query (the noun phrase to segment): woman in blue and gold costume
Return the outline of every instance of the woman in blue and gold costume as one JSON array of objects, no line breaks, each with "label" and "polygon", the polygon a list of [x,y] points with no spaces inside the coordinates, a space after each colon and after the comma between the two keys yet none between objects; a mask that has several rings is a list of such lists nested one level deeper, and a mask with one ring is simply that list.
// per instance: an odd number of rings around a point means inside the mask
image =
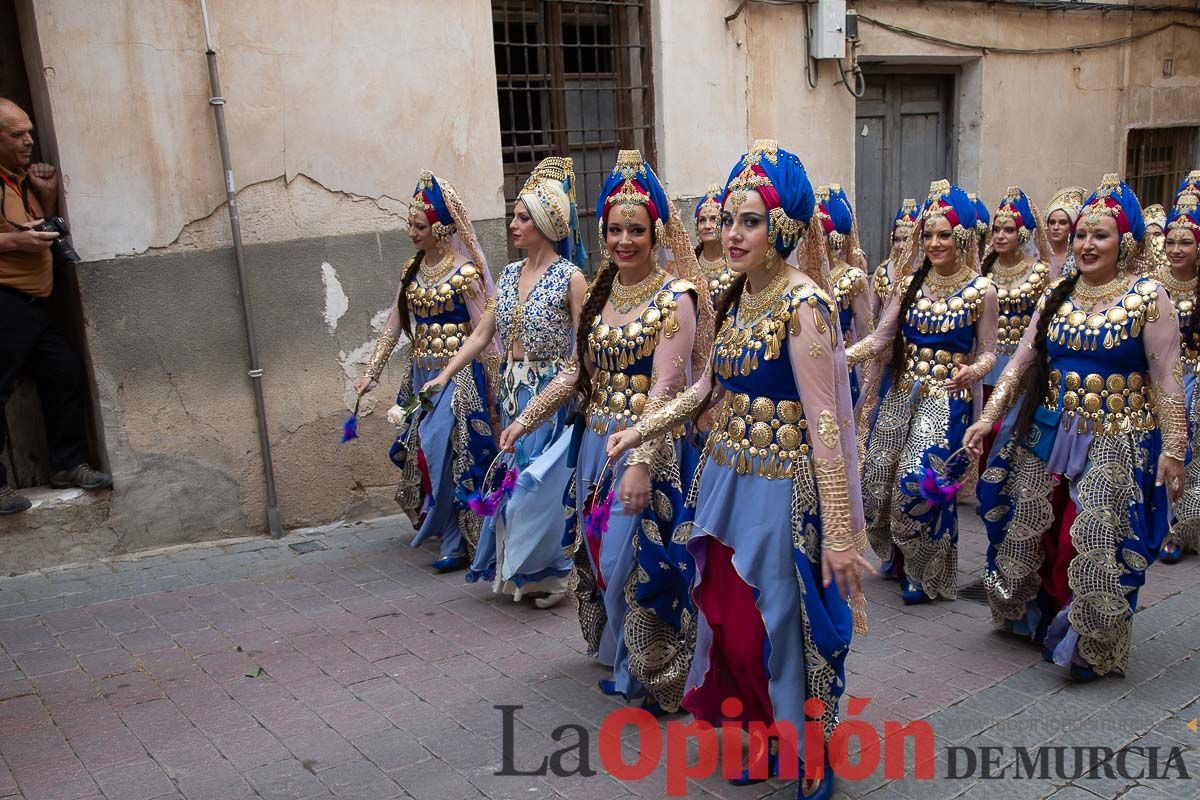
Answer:
[{"label": "woman in blue and gold costume", "polygon": [[[466,567],[483,521],[467,507],[467,497],[473,492],[497,453],[493,432],[492,393],[482,359],[472,361],[469,368],[455,376],[433,400],[433,408],[421,417],[415,431],[400,405],[437,375],[478,326],[494,293],[492,279],[465,207],[455,188],[427,171],[421,173],[410,205],[409,235],[418,252],[405,266],[397,299],[364,375],[354,385],[361,395],[373,388],[402,331],[411,341],[411,366],[388,417],[400,428],[390,455],[403,474],[395,497],[418,531],[411,544],[415,548],[431,537],[440,537],[440,556],[433,564],[437,571],[449,571]],[[495,356],[494,341],[487,342],[487,350]]]},{"label": "woman in blue and gold costume", "polygon": [[[578,369],[561,372],[502,434],[501,445],[507,451],[578,394],[585,408],[573,477],[565,496],[567,524],[562,540],[575,554],[580,625],[589,651],[613,669],[612,677],[599,682],[603,691],[669,711],[678,711],[692,655],[696,621],[688,594],[694,567],[677,532],[684,521],[684,494],[698,456],[686,429],[672,430],[606,470],[605,442],[609,434],[635,425],[642,415],[674,398],[702,367],[712,340],[713,313],[687,233],[659,180],[638,151],[622,151],[600,194],[596,208],[603,260],[588,291],[576,336]],[[615,502],[605,523],[610,492]]]},{"label": "woman in blue and gold costume", "polygon": [[[510,230],[514,246],[527,254],[524,259],[508,264],[500,276],[494,302],[490,302],[471,337],[429,386],[445,384],[484,352],[498,333],[503,359],[500,366],[498,400],[500,424],[507,427],[561,370],[574,368],[574,337],[587,283],[578,264],[587,260],[578,227],[572,159],[552,156],[542,161],[530,176],[515,203]],[[571,564],[561,545],[562,514],[555,506],[530,501],[543,483],[549,484],[557,497],[569,478],[566,459],[567,408],[563,408],[536,432],[524,438],[514,455],[518,478],[510,496],[500,493],[496,510],[483,522],[479,545],[466,580],[473,583],[482,578],[493,582],[493,591],[509,593],[517,600],[528,594],[541,594],[533,602],[544,609],[557,604],[565,595]]]},{"label": "woman in blue and gold costume", "polygon": [[[996,288],[999,308],[996,349],[996,363],[984,380],[983,402],[985,402],[1013,354],[1051,277],[1048,264],[1049,248],[1039,222],[1038,210],[1019,187],[1013,186],[1008,188],[992,218],[990,243],[982,265],[982,274],[990,278]],[[1001,428],[997,425],[985,446],[985,458]]]},{"label": "woman in blue and gold costume", "polygon": [[[829,186],[819,186],[816,193],[816,214],[827,242],[830,268],[830,284],[838,311],[839,327],[846,347],[850,347],[869,333],[873,328],[866,270],[849,263],[848,259],[861,257],[851,203],[838,184]],[[849,373],[852,402],[857,406],[860,393],[860,381],[857,368],[851,367]]]},{"label": "woman in blue and gold costume", "polygon": [[715,307],[724,291],[728,288],[734,277],[728,266],[722,247],[720,222],[723,187],[718,184],[712,184],[697,203],[694,213],[697,234],[699,241],[695,251],[701,272],[706,281],[711,301]]},{"label": "woman in blue and gold costume", "polygon": [[1138,198],[1116,175],[1108,175],[1088,199],[1074,229],[1075,275],[1059,279],[1047,293],[978,422],[966,433],[965,444],[975,454],[991,425],[1012,410],[1014,421],[982,478],[979,495],[989,540],[985,584],[994,622],[1041,644],[1047,659],[1067,668],[1076,681],[1126,671],[1138,591],[1169,527],[1172,501],[1182,492],[1187,435],[1182,388],[1175,368],[1179,354],[1179,333],[1172,301],[1159,282],[1145,275],[1144,224]]},{"label": "woman in blue and gold costume", "polygon": [[891,232],[890,248],[888,258],[877,267],[871,279],[872,322],[877,324],[884,308],[891,296],[894,286],[896,266],[913,232],[920,209],[914,198],[905,198],[895,216]]},{"label": "woman in blue and gold costume", "polygon": [[[817,701],[827,737],[839,720],[838,704],[845,687],[844,663],[853,630],[865,630],[865,605],[859,578],[859,569],[869,569],[856,544],[865,546],[847,368],[830,291],[823,231],[815,218],[815,196],[800,160],[768,139],[756,142],[735,166],[727,183],[723,214],[723,242],[736,278],[718,310],[718,333],[711,361],[702,378],[677,400],[609,439],[609,453],[617,455],[715,407],[717,420],[687,502],[695,509],[688,549],[696,559],[697,579],[692,594],[701,616],[694,663],[683,706],[698,719],[717,725],[760,723],[803,731],[806,701]],[[780,751],[752,739],[749,763],[760,768],[733,782],[742,784],[779,770]],[[809,764],[798,798],[831,798],[835,779],[821,764]],[[782,749],[794,768],[792,743]]]},{"label": "woman in blue and gold costume", "polygon": [[1178,563],[1186,550],[1200,551],[1200,461],[1197,444],[1200,433],[1200,406],[1196,400],[1197,373],[1200,362],[1200,311],[1197,307],[1198,243],[1200,239],[1200,187],[1192,188],[1185,181],[1172,211],[1165,222],[1164,255],[1167,265],[1158,272],[1158,280],[1167,289],[1178,315],[1181,334],[1180,358],[1190,441],[1184,494],[1176,504],[1174,523],[1160,551],[1160,558],[1165,563]]},{"label": "woman in blue and gold costume", "polygon": [[1077,220],[1088,192],[1083,187],[1064,187],[1056,193],[1046,208],[1046,224],[1047,242],[1050,248],[1049,263],[1052,278],[1071,274],[1074,269],[1071,232]]},{"label": "woman in blue and gold costume", "polygon": [[921,488],[928,469],[960,482],[969,467],[965,458],[946,459],[961,447],[963,433],[976,416],[975,403],[981,380],[994,366],[998,309],[996,291],[990,279],[979,274],[975,209],[966,192],[944,180],[933,183],[899,268],[902,279],[882,317],[879,329],[849,351],[850,364],[877,360],[860,414],[865,436],[863,487],[868,535],[887,575],[900,579],[905,603],[957,598],[957,505],[953,496],[933,503]]}]

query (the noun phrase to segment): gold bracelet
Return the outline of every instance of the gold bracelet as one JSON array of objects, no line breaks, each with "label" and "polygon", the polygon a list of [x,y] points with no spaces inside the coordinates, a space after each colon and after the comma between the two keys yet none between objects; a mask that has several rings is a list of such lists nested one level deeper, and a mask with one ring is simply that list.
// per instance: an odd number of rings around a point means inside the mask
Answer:
[{"label": "gold bracelet", "polygon": [[966,379],[970,383],[974,383],[980,381],[990,372],[996,361],[996,356],[992,353],[984,353],[973,363],[962,367],[955,375],[956,378],[961,377]]},{"label": "gold bracelet", "polygon": [[846,354],[848,366],[852,367],[873,360],[876,356],[875,345],[876,333],[871,333],[850,347],[846,349]]},{"label": "gold bracelet", "polygon": [[1024,391],[1019,382],[1023,373],[1014,367],[1009,367],[1001,375],[993,389],[988,401],[979,418],[991,424],[1001,421]]},{"label": "gold bracelet", "polygon": [[657,438],[685,419],[699,407],[699,394],[695,386],[690,386],[670,401],[662,401],[654,407],[645,409],[633,427],[642,436],[642,447],[652,440]]},{"label": "gold bracelet", "polygon": [[851,530],[850,517],[850,506],[847,476],[843,459],[840,455],[830,461],[819,457],[813,459],[821,513],[824,547],[837,552],[842,552],[852,550],[859,551],[858,536]]},{"label": "gold bracelet", "polygon": [[1181,395],[1156,392],[1156,402],[1162,441],[1161,452],[1168,457],[1181,462],[1186,459],[1187,439],[1187,425],[1184,399]]},{"label": "gold bracelet", "polygon": [[529,403],[525,409],[516,419],[529,433],[539,427],[569,401],[575,392],[575,381],[558,380],[561,375],[574,375],[577,370],[564,368],[557,377],[544,387]]},{"label": "gold bracelet", "polygon": [[398,335],[386,327],[381,333],[370,358],[364,374],[372,380],[377,381],[396,346],[398,341]]},{"label": "gold bracelet", "polygon": [[[642,437],[641,443],[631,451],[626,461],[627,465],[640,464],[653,465],[658,462],[660,456],[669,457],[673,456],[673,444],[668,432],[679,420],[663,414],[665,410],[673,401],[665,397],[653,396],[648,399],[643,411],[634,427]],[[644,419],[651,426],[664,426],[659,432],[647,434],[645,430],[638,427]],[[670,455],[664,452],[664,447],[669,451]]]}]

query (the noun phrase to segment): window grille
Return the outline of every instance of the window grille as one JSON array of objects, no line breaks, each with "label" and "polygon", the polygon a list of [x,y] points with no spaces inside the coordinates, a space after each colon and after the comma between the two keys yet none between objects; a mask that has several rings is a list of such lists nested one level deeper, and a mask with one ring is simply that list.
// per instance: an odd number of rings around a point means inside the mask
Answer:
[{"label": "window grille", "polygon": [[656,161],[653,128],[648,0],[493,0],[492,8],[506,208],[509,214],[529,171],[544,157],[565,154],[573,157],[580,222],[589,254],[598,252],[594,203],[620,149],[639,149],[653,166]]},{"label": "window grille", "polygon": [[1174,201],[1174,192],[1190,170],[1195,168],[1197,160],[1197,142],[1200,137],[1200,127],[1192,126],[1139,129],[1129,131],[1127,139],[1126,172],[1126,181],[1133,189],[1143,206],[1159,203],[1170,211]]}]

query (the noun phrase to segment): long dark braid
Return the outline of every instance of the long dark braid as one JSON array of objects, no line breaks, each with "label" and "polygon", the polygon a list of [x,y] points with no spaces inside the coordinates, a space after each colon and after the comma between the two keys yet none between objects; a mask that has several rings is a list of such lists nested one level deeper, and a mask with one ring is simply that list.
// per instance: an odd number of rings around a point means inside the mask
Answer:
[{"label": "long dark braid", "polygon": [[981,264],[981,276],[989,276],[991,273],[995,263],[999,257],[999,253],[994,250],[985,256]]},{"label": "long dark braid", "polygon": [[405,271],[401,282],[397,304],[397,314],[401,329],[412,338],[413,334],[411,323],[409,308],[407,303],[406,294],[408,288],[414,279],[424,259],[425,254],[424,250],[418,250]]},{"label": "long dark braid", "polygon": [[1032,426],[1036,410],[1043,401],[1049,386],[1049,366],[1046,343],[1048,327],[1058,308],[1069,298],[1081,274],[1077,271],[1070,276],[1063,279],[1045,296],[1039,318],[1033,343],[1035,353],[1033,361],[1022,376],[1022,384],[1025,388],[1023,402],[1014,429],[1013,436],[1018,442],[1028,434]]},{"label": "long dark braid", "polygon": [[592,282],[586,297],[580,314],[576,340],[578,367],[578,377],[575,385],[577,392],[582,396],[584,404],[589,401],[591,393],[591,376],[587,366],[588,340],[594,321],[602,312],[610,296],[613,283],[618,273],[618,267],[610,260],[606,260]]},{"label": "long dark braid", "polygon": [[701,242],[696,245],[694,249],[695,255],[697,259],[701,258],[703,251],[703,243]]},{"label": "long dark braid", "polygon": [[[715,332],[719,333],[732,309],[735,300],[741,297],[747,280],[746,273],[740,273],[721,295],[715,313]],[[714,373],[713,380],[713,387],[703,399],[691,416],[694,428],[698,423],[700,418],[711,407],[715,393],[716,377]]]},{"label": "long dark braid", "polygon": [[907,362],[907,356],[903,330],[907,314],[932,267],[930,259],[926,256],[921,265],[913,275],[902,299],[897,322],[897,328],[892,343],[892,354],[889,365],[890,374],[893,379],[905,369]]}]

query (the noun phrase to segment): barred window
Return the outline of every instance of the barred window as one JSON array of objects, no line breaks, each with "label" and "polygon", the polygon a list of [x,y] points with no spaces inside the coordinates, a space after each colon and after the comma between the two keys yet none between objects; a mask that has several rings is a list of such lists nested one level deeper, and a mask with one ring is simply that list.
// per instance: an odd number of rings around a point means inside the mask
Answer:
[{"label": "barred window", "polygon": [[639,149],[653,166],[655,162],[647,0],[492,0],[493,23],[506,203],[509,213],[530,170],[545,156],[571,155],[577,179],[576,192],[584,238],[590,254],[598,252],[594,209],[597,196],[620,149]]},{"label": "barred window", "polygon": [[1177,127],[1136,129],[1129,131],[1127,139],[1126,181],[1133,189],[1143,206],[1159,203],[1169,210],[1174,203],[1174,191],[1197,162],[1197,144],[1200,139],[1200,126],[1181,126]]}]

